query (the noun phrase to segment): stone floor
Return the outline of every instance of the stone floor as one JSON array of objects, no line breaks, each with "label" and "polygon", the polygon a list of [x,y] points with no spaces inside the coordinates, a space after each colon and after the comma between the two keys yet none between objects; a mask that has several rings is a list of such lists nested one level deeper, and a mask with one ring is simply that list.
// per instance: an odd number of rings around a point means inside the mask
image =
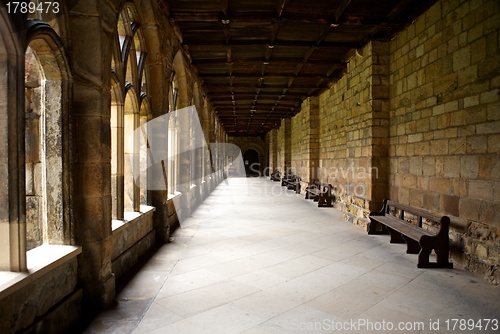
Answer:
[{"label": "stone floor", "polygon": [[500,320],[500,287],[492,285],[468,272],[457,269],[417,269],[415,255],[405,255],[405,245],[390,244],[387,236],[370,236],[361,229],[343,220],[341,213],[333,208],[319,208],[312,202],[264,178],[233,179],[219,186],[211,195],[174,234],[172,243],[164,245],[142,268],[119,294],[114,308],[99,315],[83,333],[218,333],[272,334],[301,332],[314,333],[383,333],[392,330],[398,333],[496,333]]}]

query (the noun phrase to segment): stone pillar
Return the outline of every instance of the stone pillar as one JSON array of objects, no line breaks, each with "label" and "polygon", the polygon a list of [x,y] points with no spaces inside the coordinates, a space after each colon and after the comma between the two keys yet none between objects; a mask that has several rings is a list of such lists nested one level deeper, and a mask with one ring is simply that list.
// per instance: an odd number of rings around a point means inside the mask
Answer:
[{"label": "stone pillar", "polygon": [[[4,183],[3,189],[0,193],[0,249],[0,270],[13,271],[23,271],[27,270],[26,261],[26,248],[25,185],[24,176],[25,172],[24,147],[25,120],[24,109],[25,104],[23,96],[24,84],[24,33],[11,26],[7,19],[7,14],[2,11],[0,15],[0,29],[2,33],[0,37],[0,66],[6,69],[5,73],[0,77],[0,152],[0,175]],[[23,17],[12,15],[12,21],[23,22]],[[16,29],[18,34],[13,34]]]},{"label": "stone pillar", "polygon": [[373,41],[372,44],[372,74],[371,79],[372,85],[371,89],[372,101],[372,113],[371,130],[372,140],[370,172],[371,193],[369,207],[370,211],[377,211],[384,199],[388,197],[389,189],[389,160],[388,156],[389,146],[389,111],[390,107],[389,74],[390,57],[389,52],[389,43]]},{"label": "stone pillar", "polygon": [[85,302],[89,309],[97,309],[111,305],[115,296],[115,278],[112,272],[111,255],[112,251],[111,226],[111,189],[110,185],[111,165],[111,147],[110,114],[111,97],[110,93],[111,75],[110,67],[113,42],[112,33],[115,29],[117,8],[111,8],[109,2],[89,1],[79,2],[71,9],[69,22],[70,34],[79,38],[72,38],[71,61],[73,65],[74,93],[72,116],[74,136],[74,156],[73,167],[74,189],[72,194],[74,211],[73,215],[75,242],[83,248],[79,263],[80,280],[84,292]]},{"label": "stone pillar", "polygon": [[[279,130],[275,129],[271,131],[271,136],[272,150],[270,150],[271,154],[271,161],[272,169],[279,169],[278,158],[278,131]],[[280,170],[281,174],[284,171]]]},{"label": "stone pillar", "polygon": [[293,173],[293,171],[291,171],[292,163],[292,134],[291,119],[287,118],[282,121],[282,126],[284,127],[283,132],[284,130],[284,154],[283,171],[284,175],[288,174],[289,173]]},{"label": "stone pillar", "polygon": [[[167,224],[168,220],[167,192],[166,161],[150,161],[151,165],[148,171],[148,189],[152,204],[156,209],[153,216],[153,227],[157,232],[156,237],[158,243],[168,242],[170,237],[170,230]],[[164,63],[167,63],[160,56],[153,58],[148,55],[147,59],[149,67],[149,84],[159,94],[150,94],[151,114],[152,119],[164,116],[168,111],[168,99],[163,97],[168,95],[168,83],[163,79],[170,76],[164,74]],[[151,152],[152,156],[167,157],[167,149],[168,145],[167,138],[167,125],[162,122],[151,122],[162,129],[154,126],[147,126],[148,137],[155,141]]]},{"label": "stone pillar", "polygon": [[[319,169],[319,121],[319,97],[315,96],[316,97],[309,97],[309,123],[308,121],[309,129],[308,138],[309,168],[309,183],[316,179],[319,179],[321,175]],[[326,182],[329,180],[323,180]]]}]

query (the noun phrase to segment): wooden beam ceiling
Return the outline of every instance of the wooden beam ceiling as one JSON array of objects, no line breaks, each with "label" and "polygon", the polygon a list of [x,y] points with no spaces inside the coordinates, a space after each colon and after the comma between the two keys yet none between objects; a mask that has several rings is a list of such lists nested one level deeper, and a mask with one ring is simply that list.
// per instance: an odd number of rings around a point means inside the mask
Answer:
[{"label": "wooden beam ceiling", "polygon": [[244,0],[164,0],[168,8],[169,18],[175,25],[178,34],[204,85],[204,89],[229,135],[238,136],[261,136],[280,125],[281,119],[292,117],[300,111],[301,101],[310,96],[318,94],[340,78],[346,67],[344,60],[351,50],[361,47],[370,40],[387,40],[433,4],[436,0],[313,0],[305,2],[301,0],[264,0],[260,1]]}]

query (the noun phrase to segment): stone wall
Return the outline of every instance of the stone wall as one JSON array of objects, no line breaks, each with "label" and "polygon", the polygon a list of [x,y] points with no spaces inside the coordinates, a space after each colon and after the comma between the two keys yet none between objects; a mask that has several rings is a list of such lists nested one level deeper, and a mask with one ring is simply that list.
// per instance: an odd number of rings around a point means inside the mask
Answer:
[{"label": "stone wall", "polygon": [[387,171],[388,113],[389,83],[388,79],[389,67],[389,47],[387,43],[371,42],[359,50],[353,50],[349,56],[345,75],[327,91],[320,96],[320,181],[334,185],[336,196],[336,207],[345,212],[347,219],[361,226],[366,226],[369,212],[378,208],[387,194],[387,182],[385,176]]},{"label": "stone wall", "polygon": [[277,143],[276,147],[277,153],[277,167],[282,173],[284,176],[291,168],[291,162],[292,156],[291,149],[292,151],[291,138],[291,119],[283,119],[280,126],[277,130]]},{"label": "stone wall", "polygon": [[[78,285],[78,264],[76,256],[71,256],[69,260],[59,260],[59,264],[51,266],[50,270],[43,269],[33,270],[37,272],[30,277],[26,277],[25,282],[19,282],[20,288],[12,287],[8,294],[4,290],[0,295],[0,333],[66,333],[80,320],[81,316],[82,291]],[[22,276],[27,274],[17,274]]]},{"label": "stone wall", "polygon": [[[123,190],[112,177],[112,163],[119,166],[127,159],[125,153],[114,147],[125,140],[120,134],[124,128],[114,125],[119,110],[125,103],[125,87],[120,86],[122,71],[110,71],[120,58],[114,39],[119,24],[117,15],[125,6],[135,6],[144,44],[147,90],[140,111],[144,121],[165,115],[169,110],[170,79],[174,67],[183,84],[179,88],[179,101],[183,107],[196,104],[201,116],[204,138],[210,143],[226,143],[227,135],[203,91],[195,88],[200,84],[190,60],[175,65],[175,59],[189,59],[182,46],[181,37],[173,22],[167,19],[165,4],[158,1],[86,0],[76,2],[67,8],[61,8],[60,16],[38,15],[48,23],[43,26],[44,43],[33,45],[40,47],[41,63],[54,72],[59,67],[58,80],[59,96],[47,93],[55,90],[53,81],[45,89],[45,109],[59,112],[49,114],[45,123],[52,131],[44,136],[48,146],[44,152],[47,161],[45,173],[49,190],[45,200],[52,203],[47,210],[47,219],[40,219],[39,190],[39,159],[31,157],[30,143],[35,136],[28,136],[27,156],[20,135],[25,132],[10,126],[18,123],[20,127],[25,114],[24,53],[26,32],[34,21],[25,21],[25,14],[15,18],[2,14],[0,21],[2,33],[16,40],[22,53],[9,51],[9,62],[0,61],[0,65],[12,75],[0,80],[5,89],[0,89],[0,104],[3,108],[1,137],[15,149],[9,149],[9,155],[0,157],[0,166],[10,187],[0,199],[8,211],[0,220],[0,266],[10,280],[3,280],[0,289],[0,332],[35,332],[46,333],[69,332],[69,325],[78,319],[82,310],[94,312],[113,304],[116,291],[115,279],[123,277],[146,254],[168,240],[173,229],[178,226],[181,213],[165,189],[141,189],[143,198],[147,196],[148,208],[145,212],[136,200],[126,213],[122,204],[119,211],[124,215],[112,220],[112,206],[119,207],[117,197]],[[193,154],[179,165],[190,172],[179,181],[186,186],[177,196],[182,200],[182,213],[188,215],[224,178],[225,159],[221,151],[215,160],[206,153],[203,157]],[[30,248],[44,243],[78,245],[82,254],[68,263],[49,266],[44,275],[32,273],[32,266],[38,267],[37,261],[26,264],[26,253],[40,250],[42,246],[26,252],[26,238]],[[166,171],[159,161],[147,171],[154,184],[166,185]],[[22,288],[12,289],[11,275],[25,275]],[[191,140],[189,131],[181,131],[180,143]],[[119,178],[127,177],[131,184],[133,176],[124,168],[125,172]],[[51,179],[63,184],[61,188],[52,187]],[[13,22],[19,23],[14,34],[9,27]],[[28,214],[28,234],[22,217]],[[156,153],[166,153],[166,144],[161,147]],[[140,192],[133,188],[134,198]],[[28,208],[21,200],[28,199]]]},{"label": "stone wall", "polygon": [[309,97],[302,103],[302,111],[291,119],[292,125],[291,141],[292,149],[292,159],[291,164],[293,173],[301,177],[302,181],[302,187],[304,190],[307,185],[315,180],[319,179],[318,169],[319,161],[319,101],[318,97]]},{"label": "stone wall", "polygon": [[[389,42],[370,42],[360,49],[352,51],[345,59],[347,67],[342,78],[319,96],[319,180],[336,186],[336,207],[345,212],[345,219],[366,228],[369,212],[379,208],[383,199],[387,197],[400,202],[425,209],[439,215],[449,215],[452,220],[450,235],[452,242],[451,256],[456,265],[464,267],[495,282],[499,283],[500,249],[500,111],[500,3],[494,0],[456,1],[442,1],[438,2]],[[272,149],[277,150],[279,166],[286,166],[285,149],[291,143],[291,167],[301,168],[307,165],[308,151],[307,139],[315,126],[310,121],[310,102],[305,99],[300,113],[291,120],[292,135],[288,134],[287,120],[283,120],[277,132],[277,142]]]},{"label": "stone wall", "polygon": [[450,216],[452,220],[453,261],[495,281],[500,282],[500,172],[500,105],[499,101],[500,69],[500,2],[493,0],[465,1],[440,1],[395,38],[391,44],[390,139],[390,197],[403,203],[425,208],[429,211]]}]

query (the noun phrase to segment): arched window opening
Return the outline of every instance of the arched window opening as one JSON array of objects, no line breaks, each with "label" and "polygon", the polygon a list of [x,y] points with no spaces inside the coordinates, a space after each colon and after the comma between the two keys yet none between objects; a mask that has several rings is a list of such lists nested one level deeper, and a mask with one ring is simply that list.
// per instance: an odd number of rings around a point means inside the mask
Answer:
[{"label": "arched window opening", "polygon": [[146,160],[141,157],[141,136],[134,136],[134,132],[144,120],[148,120],[149,114],[149,108],[145,111],[146,115],[141,115],[142,106],[140,102],[147,93],[147,77],[144,64],[146,58],[144,38],[141,31],[137,13],[132,3],[126,3],[119,15],[115,39],[115,47],[113,51],[112,68],[113,79],[111,115],[112,139],[112,205],[113,219],[125,220],[125,212],[140,211],[140,204],[147,204],[147,193],[145,189],[147,185],[147,176],[142,177],[141,169],[148,165]]},{"label": "arched window opening", "polygon": [[167,138],[168,144],[167,148],[168,152],[168,160],[167,179],[169,196],[175,195],[178,190],[178,174],[179,161],[178,157],[179,147],[179,121],[176,112],[178,97],[178,85],[176,73],[172,71],[169,95],[169,112],[172,113],[168,119],[168,136]]},{"label": "arched window opening", "polygon": [[112,76],[111,93],[111,115],[110,119],[111,129],[111,184],[112,206],[112,219],[123,220],[124,207],[123,196],[122,197],[124,180],[123,151],[124,126],[123,121],[124,117],[123,106],[124,97],[123,91],[115,71]]},{"label": "arched window opening", "polygon": [[69,242],[67,233],[68,229],[64,224],[66,213],[65,209],[69,190],[67,188],[64,157],[63,150],[68,149],[66,139],[68,135],[64,129],[68,121],[64,111],[67,100],[63,77],[67,77],[67,73],[62,71],[59,63],[62,59],[59,48],[50,35],[40,35],[29,42],[25,55],[25,134],[26,206],[26,245],[28,251],[43,244],[63,244]]},{"label": "arched window opening", "polygon": [[45,192],[46,192],[43,172],[45,168],[44,145],[43,121],[45,117],[42,99],[42,76],[40,72],[40,65],[34,54],[32,49],[28,47],[25,58],[25,119],[25,137],[26,201],[27,246],[28,250],[34,248],[43,244],[43,229],[47,222],[45,200]]},{"label": "arched window opening", "polygon": [[124,199],[125,211],[140,211],[140,201],[139,197],[140,190],[139,179],[134,179],[134,175],[139,175],[139,145],[138,138],[134,135],[134,131],[139,125],[139,114],[138,103],[136,99],[136,95],[133,89],[129,88],[125,98],[124,111],[124,134],[125,138],[124,147]]},{"label": "arched window opening", "polygon": [[139,152],[140,179],[139,183],[140,187],[140,205],[149,205],[150,203],[147,185],[151,182],[149,181],[148,166],[148,162],[152,158],[149,156],[150,148],[150,144],[148,141],[148,136],[146,123],[150,120],[150,107],[149,102],[146,96],[142,94],[141,98],[140,115],[140,124],[139,147]]}]

